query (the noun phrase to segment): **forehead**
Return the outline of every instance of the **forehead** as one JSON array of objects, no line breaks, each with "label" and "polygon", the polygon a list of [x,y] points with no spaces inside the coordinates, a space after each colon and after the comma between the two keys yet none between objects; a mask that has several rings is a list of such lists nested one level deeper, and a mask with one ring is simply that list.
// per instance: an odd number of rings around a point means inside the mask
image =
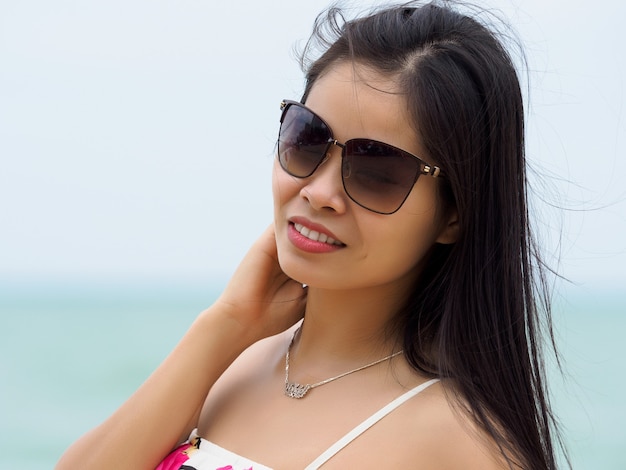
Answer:
[{"label": "forehead", "polygon": [[366,66],[350,62],[341,62],[331,67],[314,83],[305,104],[326,121],[332,129],[336,140],[343,141],[359,137],[383,141],[419,155],[422,149],[409,112],[405,95],[401,92],[396,80]]}]

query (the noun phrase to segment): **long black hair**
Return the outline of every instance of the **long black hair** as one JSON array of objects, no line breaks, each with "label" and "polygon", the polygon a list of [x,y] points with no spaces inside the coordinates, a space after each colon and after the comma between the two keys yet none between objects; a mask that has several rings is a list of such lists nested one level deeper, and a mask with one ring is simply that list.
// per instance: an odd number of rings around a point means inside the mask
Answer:
[{"label": "long black hair", "polygon": [[302,57],[307,58],[314,44],[326,46],[319,57],[306,65],[304,101],[317,79],[338,62],[350,61],[370,67],[396,80],[406,98],[413,125],[430,159],[441,167],[446,177],[438,179],[443,210],[457,210],[460,232],[455,244],[436,246],[408,301],[395,320],[408,361],[418,370],[450,380],[462,399],[457,402],[493,437],[512,468],[556,469],[555,446],[559,432],[550,408],[542,355],[543,333],[554,347],[550,316],[550,296],[543,264],[529,224],[524,134],[524,109],[519,79],[511,56],[496,32],[472,17],[450,8],[447,3],[434,2],[423,5],[408,4],[377,10],[364,17],[346,21],[335,6],[320,16]]}]

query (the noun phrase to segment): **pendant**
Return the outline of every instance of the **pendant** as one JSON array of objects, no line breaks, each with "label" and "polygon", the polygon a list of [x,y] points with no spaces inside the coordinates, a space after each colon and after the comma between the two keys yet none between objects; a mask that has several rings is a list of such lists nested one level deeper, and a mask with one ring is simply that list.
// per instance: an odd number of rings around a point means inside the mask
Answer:
[{"label": "pendant", "polygon": [[305,385],[294,383],[287,382],[285,385],[285,395],[291,398],[299,399],[303,398],[306,394],[311,388],[311,386],[307,384]]}]

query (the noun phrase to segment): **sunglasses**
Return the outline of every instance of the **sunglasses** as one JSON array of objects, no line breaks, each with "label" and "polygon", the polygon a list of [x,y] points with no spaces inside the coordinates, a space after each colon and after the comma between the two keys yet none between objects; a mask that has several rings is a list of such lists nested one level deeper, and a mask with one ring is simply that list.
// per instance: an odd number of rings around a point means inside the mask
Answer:
[{"label": "sunglasses", "polygon": [[322,118],[299,102],[284,100],[280,106],[282,111],[278,141],[278,160],[284,171],[297,178],[305,178],[311,176],[326,159],[331,145],[339,146],[342,151],[342,181],[344,189],[349,198],[361,207],[380,214],[391,214],[400,209],[420,175],[441,176],[440,168],[426,163],[416,156],[389,144],[366,138],[357,138],[341,143],[334,139],[332,131]]}]

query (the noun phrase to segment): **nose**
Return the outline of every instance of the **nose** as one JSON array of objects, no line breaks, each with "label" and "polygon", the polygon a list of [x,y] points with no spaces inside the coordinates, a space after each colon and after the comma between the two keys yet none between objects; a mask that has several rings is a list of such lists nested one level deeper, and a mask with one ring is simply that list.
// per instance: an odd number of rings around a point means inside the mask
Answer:
[{"label": "nose", "polygon": [[337,213],[341,213],[345,212],[348,202],[343,186],[341,174],[341,167],[342,163],[341,154],[341,144],[329,146],[327,155],[325,159],[310,177],[306,178],[306,182],[302,187],[300,191],[300,196],[307,200],[313,209],[318,210],[322,210],[326,209]]}]

